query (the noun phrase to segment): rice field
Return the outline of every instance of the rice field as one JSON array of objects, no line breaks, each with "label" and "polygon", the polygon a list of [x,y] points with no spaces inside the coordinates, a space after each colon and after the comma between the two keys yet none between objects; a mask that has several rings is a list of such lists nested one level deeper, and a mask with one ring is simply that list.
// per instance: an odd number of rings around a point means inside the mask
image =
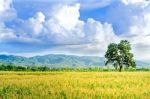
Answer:
[{"label": "rice field", "polygon": [[150,72],[97,72],[0,72],[0,99],[53,99],[150,99]]}]

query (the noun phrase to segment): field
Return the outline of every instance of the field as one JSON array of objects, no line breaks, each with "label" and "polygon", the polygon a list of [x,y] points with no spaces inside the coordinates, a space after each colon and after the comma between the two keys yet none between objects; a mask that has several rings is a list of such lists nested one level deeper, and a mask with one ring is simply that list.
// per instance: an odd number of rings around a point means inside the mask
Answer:
[{"label": "field", "polygon": [[0,72],[0,98],[7,99],[59,99],[150,99],[150,72],[97,72],[8,72],[4,71],[6,72]]}]

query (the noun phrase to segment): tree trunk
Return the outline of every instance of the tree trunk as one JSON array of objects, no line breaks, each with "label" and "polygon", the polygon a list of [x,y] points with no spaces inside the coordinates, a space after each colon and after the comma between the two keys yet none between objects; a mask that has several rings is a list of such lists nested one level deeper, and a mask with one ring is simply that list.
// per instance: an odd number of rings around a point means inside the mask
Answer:
[{"label": "tree trunk", "polygon": [[123,71],[122,70],[122,67],[124,66],[120,65],[119,72]]}]

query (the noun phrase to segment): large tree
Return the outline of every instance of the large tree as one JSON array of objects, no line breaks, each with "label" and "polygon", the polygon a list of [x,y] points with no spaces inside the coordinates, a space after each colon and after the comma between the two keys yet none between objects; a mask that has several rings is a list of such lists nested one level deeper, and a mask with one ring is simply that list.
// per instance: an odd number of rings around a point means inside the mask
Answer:
[{"label": "large tree", "polygon": [[109,64],[109,63],[113,65],[115,68],[115,69],[119,69],[120,73],[121,71],[123,67],[123,66],[130,67],[130,66],[132,67],[136,67],[135,61],[133,59],[133,54],[129,51],[131,51],[131,43],[130,45],[129,41],[125,40],[121,40],[119,44],[112,43],[108,45],[108,47],[107,51],[105,55],[106,60],[105,65]]}]

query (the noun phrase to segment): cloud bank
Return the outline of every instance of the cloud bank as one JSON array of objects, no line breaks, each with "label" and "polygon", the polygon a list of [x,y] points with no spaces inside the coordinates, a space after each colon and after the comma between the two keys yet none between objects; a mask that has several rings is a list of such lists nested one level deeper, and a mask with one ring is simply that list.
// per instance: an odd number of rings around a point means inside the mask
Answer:
[{"label": "cloud bank", "polygon": [[[1,47],[0,49],[1,53],[7,53],[12,54],[29,56],[46,54],[55,53],[72,54],[79,55],[90,55],[103,56],[107,47],[109,43],[114,42],[118,42],[122,39],[126,39],[130,41],[133,47],[133,51],[135,54],[136,58],[144,60],[150,60],[150,56],[147,55],[150,53],[150,34],[149,30],[150,26],[150,6],[149,1],[143,0],[121,0],[117,1],[111,0],[103,0],[99,1],[95,0],[83,1],[82,2],[77,0],[69,1],[62,1],[48,2],[53,6],[50,8],[48,7],[44,9],[38,9],[37,11],[38,6],[31,8],[37,10],[26,18],[21,18],[19,12],[12,0],[1,0],[0,11],[0,43]],[[82,20],[80,10],[85,11],[97,9],[105,9],[105,13],[100,14],[104,16],[103,21],[94,19],[95,18],[90,17],[86,19]],[[90,4],[96,5],[89,8]],[[40,0],[35,2],[39,5]],[[17,0],[15,1],[14,2],[18,2]]]}]

